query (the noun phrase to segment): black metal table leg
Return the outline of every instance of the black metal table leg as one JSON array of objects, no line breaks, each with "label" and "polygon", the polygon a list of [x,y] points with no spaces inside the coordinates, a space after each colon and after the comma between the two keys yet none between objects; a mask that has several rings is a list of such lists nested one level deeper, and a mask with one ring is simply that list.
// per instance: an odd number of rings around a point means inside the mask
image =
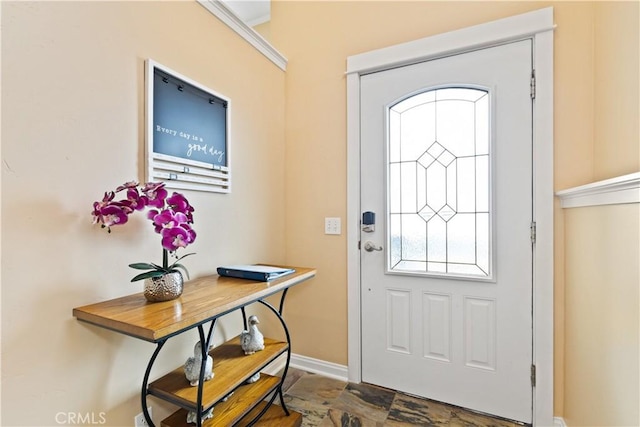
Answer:
[{"label": "black metal table leg", "polygon": [[[285,366],[283,372],[281,381],[278,387],[278,392],[280,396],[282,407],[286,415],[289,417],[290,413],[284,401],[282,394],[282,385],[286,377],[288,370],[290,362],[291,356],[291,343],[289,331],[287,326],[281,314],[282,309],[285,295],[286,291],[283,294],[280,305],[280,311],[276,310],[272,305],[267,302],[263,300],[259,300],[258,302],[264,305],[272,311],[277,317],[280,321],[284,330],[286,337],[287,345],[287,354]],[[273,401],[273,398],[270,403],[265,408],[265,412]],[[273,397],[275,398],[275,393]]]},{"label": "black metal table leg", "polygon": [[166,339],[157,343],[157,346],[148,364],[144,375],[141,394],[141,404],[144,418],[150,427],[155,427],[148,410],[148,406],[146,401],[148,382],[151,370],[154,363],[160,351],[166,342]]}]

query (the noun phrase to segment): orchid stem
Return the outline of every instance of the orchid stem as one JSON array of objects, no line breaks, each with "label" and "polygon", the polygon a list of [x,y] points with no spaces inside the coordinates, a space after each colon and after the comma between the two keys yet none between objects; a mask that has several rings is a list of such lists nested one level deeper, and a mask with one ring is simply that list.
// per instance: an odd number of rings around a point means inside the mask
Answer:
[{"label": "orchid stem", "polygon": [[168,267],[168,251],[165,249],[163,249],[163,268],[166,270]]}]

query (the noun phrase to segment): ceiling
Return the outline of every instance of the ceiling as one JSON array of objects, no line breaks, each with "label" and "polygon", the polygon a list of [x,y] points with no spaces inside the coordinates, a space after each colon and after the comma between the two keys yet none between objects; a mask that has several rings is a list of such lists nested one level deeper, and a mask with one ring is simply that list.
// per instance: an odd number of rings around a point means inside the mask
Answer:
[{"label": "ceiling", "polygon": [[220,0],[226,5],[250,27],[266,22],[270,20],[270,0]]}]

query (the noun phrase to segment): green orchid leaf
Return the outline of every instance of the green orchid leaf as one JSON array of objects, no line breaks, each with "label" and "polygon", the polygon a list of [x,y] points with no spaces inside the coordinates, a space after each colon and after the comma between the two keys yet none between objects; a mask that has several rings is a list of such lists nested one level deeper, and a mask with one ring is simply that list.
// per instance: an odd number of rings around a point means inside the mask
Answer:
[{"label": "green orchid leaf", "polygon": [[129,264],[129,267],[139,270],[150,270],[137,275],[130,281],[133,282],[153,277],[158,277],[171,272],[179,272],[181,269],[189,280],[190,277],[186,267],[178,262],[186,257],[196,254],[194,253],[189,253],[177,258],[174,263],[166,267],[153,263],[137,263]]},{"label": "green orchid leaf", "polygon": [[189,253],[177,258],[172,264],[166,268],[170,270],[173,269],[178,265],[183,265],[178,262],[191,255],[193,255],[196,253]]},{"label": "green orchid leaf", "polygon": [[162,271],[152,270],[154,271],[150,271],[143,273],[142,273],[136,276],[131,279],[131,282],[142,280],[153,277],[158,277],[162,276],[167,273]]},{"label": "green orchid leaf", "polygon": [[143,270],[148,270],[155,269],[158,267],[154,265],[149,263],[132,263],[134,264],[129,264],[129,267],[136,269]]},{"label": "green orchid leaf", "polygon": [[179,257],[178,257],[174,263],[174,265],[178,262],[187,257],[193,255],[195,255],[195,253],[190,253],[188,254],[183,255]]}]

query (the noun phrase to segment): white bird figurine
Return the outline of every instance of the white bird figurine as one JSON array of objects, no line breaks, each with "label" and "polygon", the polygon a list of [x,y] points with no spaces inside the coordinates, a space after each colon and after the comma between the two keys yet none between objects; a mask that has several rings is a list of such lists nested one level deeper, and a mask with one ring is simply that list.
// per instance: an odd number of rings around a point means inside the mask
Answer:
[{"label": "white bird figurine", "polygon": [[[187,415],[187,423],[192,424],[196,424],[197,422],[197,415],[195,411],[189,411]],[[213,417],[213,409],[215,408],[212,408],[202,415],[202,421],[204,421]]]},{"label": "white bird figurine", "polygon": [[[200,371],[202,360],[202,346],[200,340],[195,344],[194,351],[194,357],[189,357],[185,363],[184,368],[185,375],[191,386],[197,386],[199,382]],[[212,379],[214,375],[213,370],[213,358],[209,355],[207,355],[204,378],[205,381]]]},{"label": "white bird figurine", "polygon": [[251,315],[248,320],[249,324],[249,329],[247,332],[246,330],[241,332],[240,337],[241,346],[246,356],[247,355],[253,354],[257,351],[260,351],[264,349],[264,338],[261,332],[258,330],[257,325],[259,321],[256,315]]},{"label": "white bird figurine", "polygon": [[252,384],[256,382],[260,379],[260,372],[258,372],[251,377],[244,382],[247,384]]}]

